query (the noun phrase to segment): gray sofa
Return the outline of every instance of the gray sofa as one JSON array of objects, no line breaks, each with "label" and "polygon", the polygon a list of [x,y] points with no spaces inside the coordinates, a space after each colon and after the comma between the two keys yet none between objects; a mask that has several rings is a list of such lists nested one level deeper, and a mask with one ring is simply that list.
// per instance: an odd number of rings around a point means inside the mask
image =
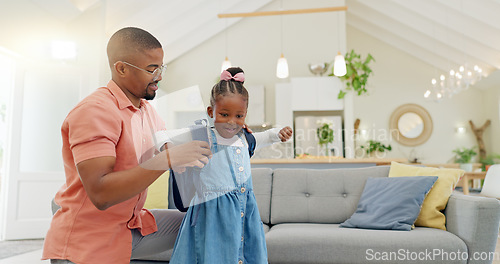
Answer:
[{"label": "gray sofa", "polygon": [[[355,211],[367,178],[372,177],[388,177],[389,165],[365,168],[316,170],[310,169],[268,169],[262,168],[252,169],[254,188],[266,234],[269,262],[274,264],[355,263],[491,263],[499,229],[500,213],[500,203],[497,199],[452,194],[445,210],[447,231],[431,228],[417,227],[410,231],[398,231],[340,228],[339,224],[349,218]],[[142,260],[135,260],[130,263],[159,263],[150,261],[160,261],[165,263],[170,259],[171,250]]]}]

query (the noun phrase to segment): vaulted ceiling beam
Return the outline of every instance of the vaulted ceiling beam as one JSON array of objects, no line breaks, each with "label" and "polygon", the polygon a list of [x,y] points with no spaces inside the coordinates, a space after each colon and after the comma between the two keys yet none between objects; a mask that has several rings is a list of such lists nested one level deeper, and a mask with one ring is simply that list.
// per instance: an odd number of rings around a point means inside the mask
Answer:
[{"label": "vaulted ceiling beam", "polygon": [[[362,12],[368,21],[377,21],[377,25],[413,43],[417,43],[421,48],[429,50],[438,56],[442,56],[454,64],[462,64],[467,61],[468,63],[477,64],[484,69],[493,67],[500,68],[500,61],[494,59],[500,56],[500,51],[465,37],[453,30],[449,30],[446,26],[432,21],[412,10],[419,9],[420,3],[412,3],[413,9],[404,8],[395,3],[397,1],[378,1],[375,3],[366,0],[362,1],[349,1],[350,9],[349,13],[354,12]],[[435,46],[440,43],[448,46],[445,50],[435,51],[433,45]],[[421,1],[425,3],[428,1]]]},{"label": "vaulted ceiling beam", "polygon": [[449,8],[453,9],[462,13],[466,16],[469,16],[489,26],[500,30],[500,17],[498,14],[498,10],[500,10],[500,0],[481,0],[480,2],[471,0],[454,1],[444,0],[435,0]]},{"label": "vaulted ceiling beam", "polygon": [[[489,51],[495,50],[500,55],[500,29],[491,26],[476,19],[467,13],[463,13],[460,11],[435,1],[429,2],[429,0],[422,0],[411,4],[406,1],[391,1],[396,5],[406,8],[409,11],[414,12],[420,16],[420,22],[429,21],[434,25],[437,24],[447,28],[450,33],[451,34],[459,36],[462,40],[461,42],[465,42],[463,46],[470,50],[476,49],[477,50],[485,47],[489,49]],[[453,1],[452,3],[459,5],[461,1]],[[416,27],[421,23],[417,23],[412,26]]]},{"label": "vaulted ceiling beam", "polygon": [[325,12],[342,11],[346,11],[348,6],[340,6],[338,7],[326,7],[322,8],[300,9],[291,10],[269,11],[250,12],[244,13],[234,13],[218,14],[218,18],[224,18],[247,17],[267,16],[282,15],[302,14],[315,13]]},{"label": "vaulted ceiling beam", "polygon": [[362,14],[354,13],[350,12],[347,21],[348,26],[355,28],[387,44],[431,65],[441,72],[448,72],[450,67],[450,62],[442,57],[435,54],[401,37],[390,32],[385,29],[374,24],[369,21],[364,19]]}]

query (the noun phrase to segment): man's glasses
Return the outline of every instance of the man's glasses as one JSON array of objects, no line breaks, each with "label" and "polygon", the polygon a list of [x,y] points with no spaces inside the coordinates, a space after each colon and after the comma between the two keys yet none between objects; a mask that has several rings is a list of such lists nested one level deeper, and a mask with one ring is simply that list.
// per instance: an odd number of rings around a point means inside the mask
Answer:
[{"label": "man's glasses", "polygon": [[121,61],[121,62],[137,69],[148,73],[153,75],[152,83],[158,80],[161,76],[164,70],[166,69],[167,65],[162,65],[154,70],[155,71],[151,71],[140,68],[134,65],[124,61]]}]

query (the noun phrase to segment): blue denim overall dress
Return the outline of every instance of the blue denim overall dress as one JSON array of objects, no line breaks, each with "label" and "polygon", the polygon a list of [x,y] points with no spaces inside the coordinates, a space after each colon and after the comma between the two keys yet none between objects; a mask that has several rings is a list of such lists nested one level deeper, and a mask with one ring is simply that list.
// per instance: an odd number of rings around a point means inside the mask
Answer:
[{"label": "blue denim overall dress", "polygon": [[263,264],[268,263],[264,232],[253,189],[251,175],[250,160],[247,143],[242,137],[241,132],[237,134],[245,146],[241,147],[218,145],[214,131],[210,129],[212,142],[211,149],[213,156],[199,174],[195,174],[193,181],[196,189],[196,193],[184,218],[174,246],[174,250],[170,262],[172,264],[193,264],[197,263],[214,264]]}]

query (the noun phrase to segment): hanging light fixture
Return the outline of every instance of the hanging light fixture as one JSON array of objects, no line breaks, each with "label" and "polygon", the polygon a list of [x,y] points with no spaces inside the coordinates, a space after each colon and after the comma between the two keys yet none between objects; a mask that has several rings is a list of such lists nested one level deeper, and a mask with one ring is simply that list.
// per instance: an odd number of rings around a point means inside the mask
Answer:
[{"label": "hanging light fixture", "polygon": [[345,60],[343,56],[339,51],[334,61],[334,75],[340,77],[340,76],[344,76],[347,73]]},{"label": "hanging light fixture", "polygon": [[[287,60],[284,56],[283,53],[283,19],[281,14],[280,17],[280,24],[281,44],[281,55],[277,62],[276,75],[279,78],[284,79],[282,78],[287,78],[289,75],[289,70]],[[282,0],[281,0],[280,5],[281,10],[282,8]]]},{"label": "hanging light fixture", "polygon": [[277,69],[276,73],[277,77],[283,79],[283,78],[287,78],[289,76],[289,72],[287,60],[282,53],[277,63]]},{"label": "hanging light fixture", "polygon": [[[469,87],[482,79],[482,69],[477,65],[473,66],[475,67],[470,67],[467,62],[466,64],[460,66],[459,68],[459,72],[463,77],[462,76],[463,84],[463,89],[465,90],[469,88]],[[464,53],[464,57],[466,57],[465,54],[465,50]]]},{"label": "hanging light fixture", "polygon": [[333,70],[334,75],[339,77],[344,76],[347,72],[345,60],[344,56],[342,55],[340,51],[338,51],[338,53],[335,57],[334,62],[334,66]]},{"label": "hanging light fixture", "polygon": [[[460,68],[456,71],[452,69],[449,71],[449,75],[447,80],[444,75],[440,75],[440,81],[438,84],[435,79],[432,79],[432,88],[427,90],[424,94],[424,98],[429,100],[433,100],[439,103],[444,97],[448,98],[452,98],[452,96],[461,92],[468,89],[469,87],[482,79],[482,70],[477,64],[472,67],[467,63],[467,59],[465,43],[465,33],[462,29],[462,41],[463,59],[465,63],[458,67]],[[463,13],[463,4],[461,0],[461,9]]]},{"label": "hanging light fixture", "polygon": [[227,44],[228,40],[227,33],[227,19],[225,19],[225,27],[224,31],[225,37],[225,55],[226,53],[225,59],[222,63],[221,68],[221,72],[222,72],[227,69],[231,67],[232,66],[230,61],[229,60],[227,56]]},{"label": "hanging light fixture", "polygon": [[227,69],[231,67],[232,67],[232,65],[230,61],[229,61],[227,56],[226,56],[224,61],[222,62],[221,71],[222,72]]},{"label": "hanging light fixture", "polygon": [[[468,61],[466,53],[467,48],[466,45],[465,28],[466,27],[462,26],[462,47],[464,64],[459,67],[459,72],[462,76],[462,89],[465,90],[469,88],[470,86],[475,84],[476,82],[481,80],[482,76],[482,69],[477,65],[476,64],[473,68],[469,63],[466,62]],[[460,7],[462,14],[464,11],[463,4],[463,0],[461,0],[460,3]]]},{"label": "hanging light fixture", "polygon": [[346,66],[345,59],[343,55],[341,54],[340,49],[341,49],[340,42],[340,32],[339,28],[340,22],[340,15],[341,14],[337,13],[337,22],[338,42],[338,48],[339,50],[337,55],[335,56],[333,70],[334,75],[339,77],[345,75],[347,71]]}]

